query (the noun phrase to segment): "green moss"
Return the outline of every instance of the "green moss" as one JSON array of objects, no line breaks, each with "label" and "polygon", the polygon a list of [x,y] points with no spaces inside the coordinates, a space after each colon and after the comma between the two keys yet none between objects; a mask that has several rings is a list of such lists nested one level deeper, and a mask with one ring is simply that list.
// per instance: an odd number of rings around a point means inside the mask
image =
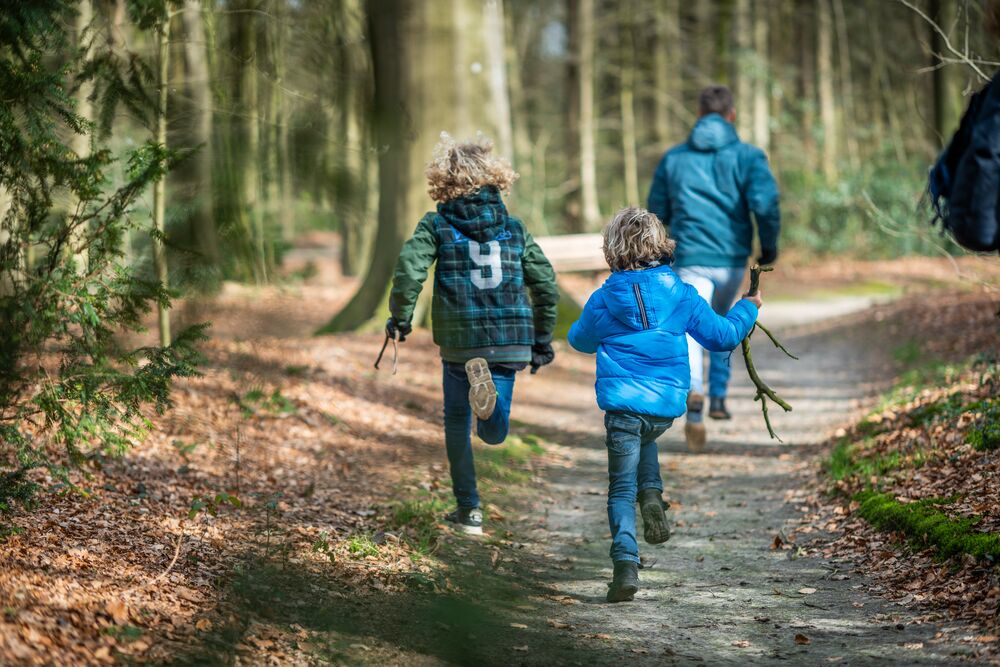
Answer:
[{"label": "green moss", "polygon": [[582,313],[582,308],[578,302],[567,292],[560,287],[560,299],[557,306],[557,319],[554,334],[554,338],[558,340],[565,340],[568,336],[569,329]]},{"label": "green moss", "polygon": [[856,495],[855,499],[860,502],[859,514],[877,528],[886,531],[901,532],[918,544],[937,548],[939,556],[946,557],[967,554],[980,558],[987,558],[994,561],[1000,559],[1000,534],[977,532],[974,527],[978,520],[965,518],[953,519],[938,510],[934,506],[954,501],[954,498],[925,499],[917,502],[904,504],[897,501],[892,495],[873,491],[865,491]]},{"label": "green moss", "polygon": [[975,423],[969,430],[966,436],[966,442],[979,451],[993,451],[1000,448],[1000,401],[994,400],[984,400],[967,407],[971,411],[980,413]]},{"label": "green moss", "polygon": [[891,452],[885,455],[878,454],[870,456],[854,456],[858,448],[846,440],[840,442],[834,449],[826,465],[827,472],[832,479],[837,481],[853,477],[859,477],[866,480],[873,476],[880,476],[890,471],[900,469],[904,457],[898,452]]}]

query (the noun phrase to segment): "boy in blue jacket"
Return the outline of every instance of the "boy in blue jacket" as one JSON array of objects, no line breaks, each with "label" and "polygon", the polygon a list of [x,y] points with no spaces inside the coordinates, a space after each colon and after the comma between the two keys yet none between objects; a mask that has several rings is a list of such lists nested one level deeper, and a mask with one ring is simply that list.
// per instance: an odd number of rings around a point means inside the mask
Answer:
[{"label": "boy in blue jacket", "polygon": [[761,302],[759,295],[740,299],[725,316],[718,315],[694,287],[681,281],[671,267],[675,245],[656,216],[643,208],[631,207],[621,210],[604,230],[604,254],[613,274],[589,299],[581,315],[569,332],[569,343],[578,351],[597,354],[596,390],[599,407],[604,410],[609,467],[608,515],[612,538],[610,554],[614,564],[613,579],[606,598],[610,603],[631,600],[638,589],[638,548],[636,536],[635,504],[638,497],[647,543],[664,543],[670,535],[664,510],[656,441],[685,410],[690,378],[686,333],[708,350],[729,351],[737,347],[755,323]]}]

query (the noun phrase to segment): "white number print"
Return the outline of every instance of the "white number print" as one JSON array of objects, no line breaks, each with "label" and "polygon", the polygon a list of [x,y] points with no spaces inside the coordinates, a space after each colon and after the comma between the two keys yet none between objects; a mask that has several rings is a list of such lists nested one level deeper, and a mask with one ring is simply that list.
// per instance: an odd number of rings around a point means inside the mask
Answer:
[{"label": "white number print", "polygon": [[494,240],[484,245],[487,252],[483,252],[483,246],[471,239],[468,243],[471,259],[476,266],[471,273],[471,281],[479,289],[484,290],[497,288],[502,282],[501,249],[499,242]]}]

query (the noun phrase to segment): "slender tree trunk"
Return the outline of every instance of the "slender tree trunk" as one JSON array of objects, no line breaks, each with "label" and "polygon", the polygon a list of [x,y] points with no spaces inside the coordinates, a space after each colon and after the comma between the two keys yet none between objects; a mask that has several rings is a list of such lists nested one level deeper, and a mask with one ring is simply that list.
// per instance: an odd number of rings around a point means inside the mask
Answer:
[{"label": "slender tree trunk", "polygon": [[753,98],[754,87],[753,81],[756,70],[756,54],[753,48],[754,26],[752,19],[752,7],[751,0],[737,0],[734,12],[736,58],[734,96],[737,109],[737,131],[744,140],[753,136],[755,106],[747,103]]},{"label": "slender tree trunk", "polygon": [[[934,125],[937,147],[946,145],[958,126],[963,106],[960,64],[942,64],[941,57],[947,55],[943,37],[930,26],[931,64],[934,68],[933,73],[933,99]],[[957,0],[930,0],[930,16],[954,43],[958,4]]]},{"label": "slender tree trunk", "polygon": [[513,133],[511,115],[511,104],[508,92],[507,71],[505,59],[505,25],[503,0],[485,0],[483,7],[482,32],[486,58],[485,68],[488,79],[491,103],[487,109],[492,116],[491,120],[495,131],[496,147],[500,155],[512,161],[514,156]]},{"label": "slender tree trunk", "polygon": [[595,27],[595,0],[581,0],[579,15],[580,133],[580,176],[582,215],[584,226],[589,229],[593,229],[600,225],[600,212],[597,191],[596,164],[596,128],[594,94],[595,72],[594,52],[596,36]]},{"label": "slender tree trunk", "polygon": [[[76,33],[77,45],[82,51],[82,58],[89,61],[92,56],[92,48],[93,36],[88,33],[94,18],[92,0],[79,0],[76,21]],[[93,106],[89,98],[93,91],[93,84],[84,80],[79,86],[75,94],[76,114],[88,121],[93,121]],[[82,226],[75,230],[72,245],[78,272],[86,274],[89,260],[89,253],[85,245],[86,229]],[[89,129],[82,133],[74,133],[70,142],[71,149],[81,159],[90,156],[92,134]],[[69,204],[68,214],[72,216],[78,203],[74,198]]]},{"label": "slender tree trunk", "polygon": [[757,65],[753,85],[753,129],[754,143],[766,151],[769,147],[770,140],[769,121],[769,104],[770,100],[769,85],[769,53],[767,8],[761,0],[757,0],[754,10],[753,35],[755,58]]},{"label": "slender tree trunk", "polygon": [[[169,57],[170,17],[166,14],[159,25],[158,48],[158,100],[156,118],[156,143],[162,146],[167,145],[167,124],[169,73]],[[154,185],[153,196],[153,221],[156,232],[152,241],[155,273],[160,284],[165,290],[169,286],[166,252],[163,237],[165,233],[165,197],[166,179],[165,175],[159,178]],[[171,344],[170,319],[169,309],[161,303],[158,307],[158,322],[161,347],[165,347]]]},{"label": "slender tree trunk", "polygon": [[826,183],[832,183],[838,179],[837,151],[838,139],[834,93],[832,58],[832,24],[829,0],[817,0],[818,19],[817,52],[817,69],[820,115],[822,130],[822,169]]},{"label": "slender tree trunk", "polygon": [[695,70],[695,84],[698,88],[708,85],[713,82],[715,54],[714,46],[717,33],[715,21],[716,17],[716,7],[714,2],[698,1],[693,6],[695,17],[694,35],[695,39],[693,46]]},{"label": "slender tree trunk", "polygon": [[[532,144],[521,71],[522,58],[518,48],[517,34],[512,12],[505,12],[505,45],[506,65],[512,121],[513,163],[520,174],[517,190],[520,194],[518,199],[525,203],[534,201],[536,189],[544,189],[544,183],[537,183],[532,150]],[[531,222],[538,223],[542,212],[532,209]]]},{"label": "slender tree trunk", "polygon": [[687,110],[684,106],[683,80],[681,74],[683,63],[683,50],[681,41],[680,12],[679,0],[664,0],[654,4],[655,20],[655,42],[653,46],[654,78],[655,85],[654,108],[654,128],[657,145],[662,150],[675,138],[672,134],[675,123],[671,120],[679,116],[683,118],[687,115]]},{"label": "slender tree trunk", "polygon": [[[448,96],[432,94],[441,86],[440,72],[451,70],[453,56],[450,45],[455,37],[452,13],[438,11],[432,4],[418,0],[370,0],[369,29],[374,69],[376,142],[385,149],[379,153],[379,180],[378,226],[374,243],[376,250],[364,281],[350,302],[321,332],[350,330],[369,322],[383,304],[401,246],[429,204],[423,170],[440,131],[454,120],[455,109]],[[454,85],[464,85],[468,80],[458,80]]]},{"label": "slender tree trunk", "polygon": [[565,224],[567,229],[572,232],[583,231],[584,226],[581,205],[580,174],[580,148],[581,144],[580,121],[581,98],[579,29],[581,8],[581,0],[565,0],[567,40],[566,86],[565,149],[564,153],[566,162],[564,171],[570,179],[567,184],[563,205]]},{"label": "slender tree trunk", "polygon": [[857,169],[860,165],[860,151],[855,131],[857,120],[854,107],[853,94],[854,83],[852,73],[848,29],[843,0],[832,0],[838,41],[837,48],[840,62],[841,88],[841,126],[844,130],[848,158],[852,169]]},{"label": "slender tree trunk", "polygon": [[212,179],[213,147],[212,143],[213,109],[210,74],[208,62],[207,41],[201,0],[185,0],[182,15],[185,34],[184,47],[187,75],[187,92],[190,102],[190,124],[191,142],[198,152],[190,158],[191,179],[194,190],[193,210],[191,216],[192,234],[206,263],[214,267],[218,265],[220,257],[217,233],[214,222],[212,197],[213,191]]},{"label": "slender tree trunk", "polygon": [[622,27],[621,43],[623,54],[621,59],[620,90],[619,98],[622,129],[621,133],[626,201],[628,205],[641,205],[639,192],[637,150],[636,125],[634,101],[635,75],[636,71],[635,54],[636,43],[633,19],[634,5],[630,2],[622,2],[620,19]]},{"label": "slender tree trunk", "polygon": [[815,134],[816,128],[816,76],[814,38],[815,34],[815,23],[812,16],[801,10],[798,17],[799,45],[801,63],[799,75],[799,83],[801,110],[801,119],[803,135],[803,155],[806,174],[810,176],[815,173],[817,167]]}]

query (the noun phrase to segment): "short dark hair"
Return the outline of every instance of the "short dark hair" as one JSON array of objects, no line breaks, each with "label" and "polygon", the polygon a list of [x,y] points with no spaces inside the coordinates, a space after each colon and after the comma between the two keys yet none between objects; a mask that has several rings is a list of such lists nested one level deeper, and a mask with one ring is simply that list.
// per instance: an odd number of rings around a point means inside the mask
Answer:
[{"label": "short dark hair", "polygon": [[705,88],[699,93],[699,113],[702,115],[713,113],[717,113],[724,116],[733,111],[734,107],[734,101],[732,92],[728,87],[721,85],[713,85]]}]

